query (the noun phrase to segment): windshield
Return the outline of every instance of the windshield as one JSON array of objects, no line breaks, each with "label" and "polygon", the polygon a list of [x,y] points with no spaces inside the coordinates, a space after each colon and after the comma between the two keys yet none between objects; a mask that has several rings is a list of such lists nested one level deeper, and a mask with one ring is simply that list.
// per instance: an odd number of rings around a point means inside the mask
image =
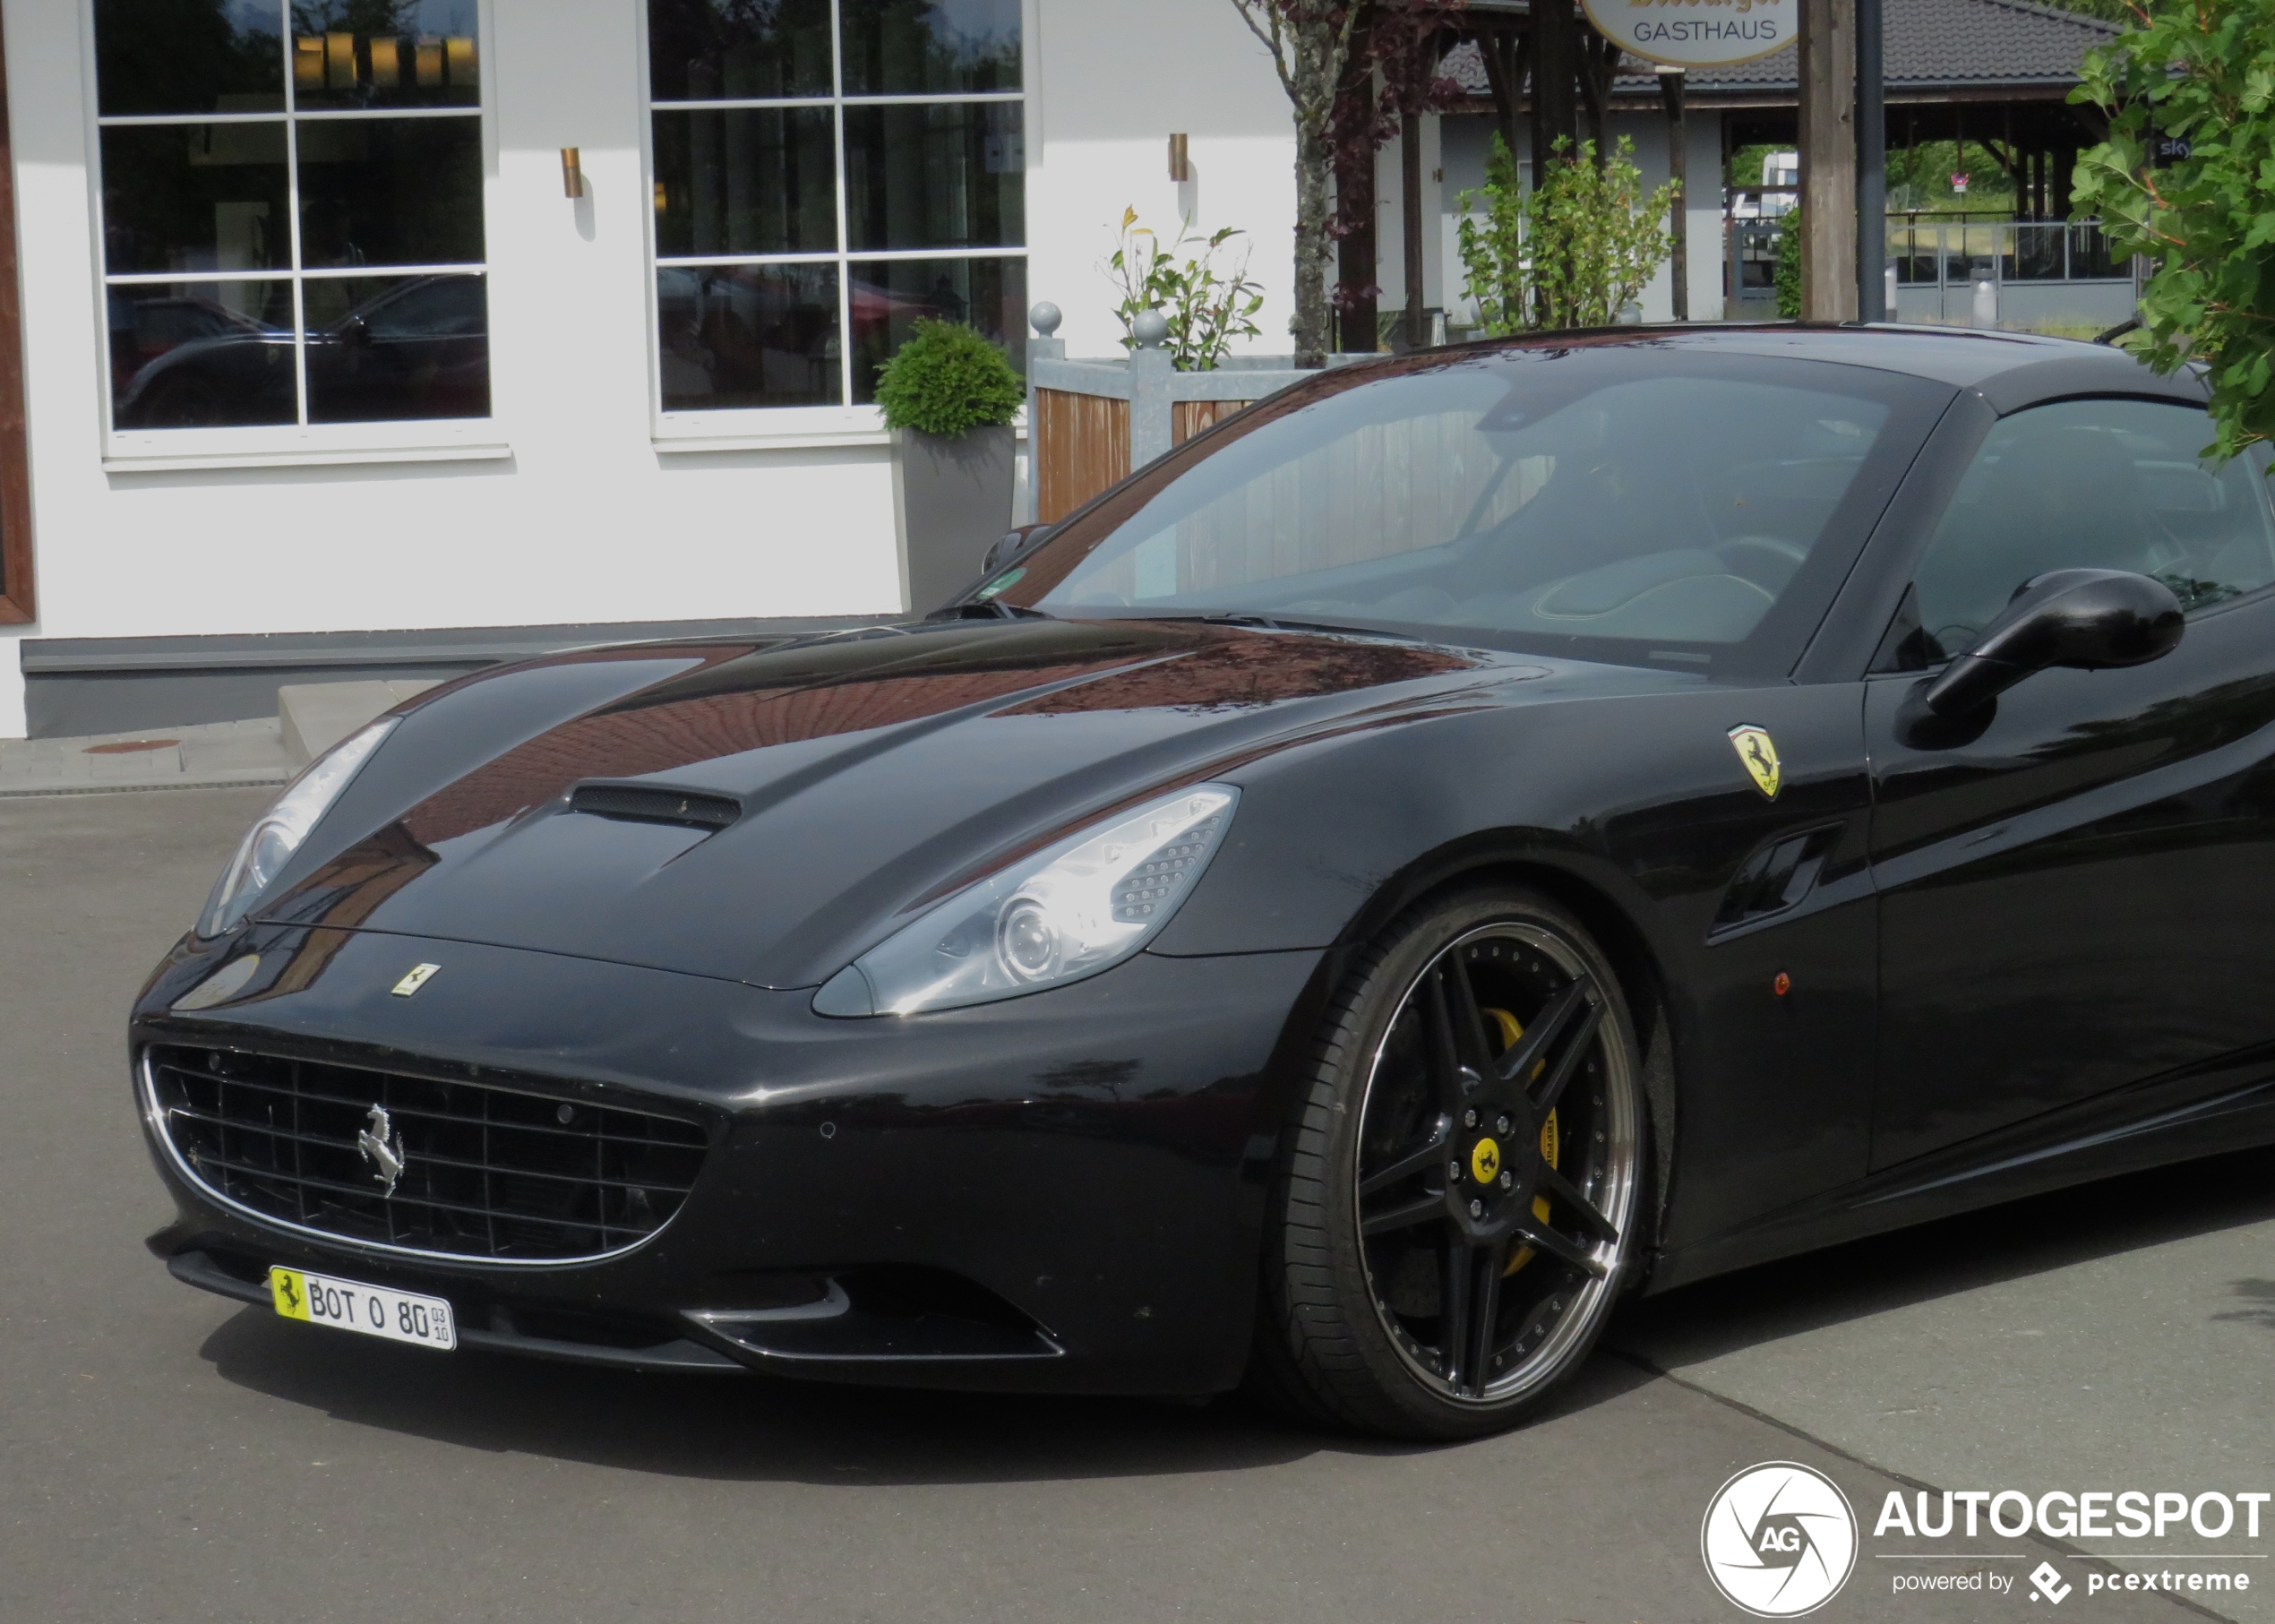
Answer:
[{"label": "windshield", "polygon": [[1421,357],[1348,387],[1323,381],[1243,416],[1077,514],[1035,554],[982,594],[1069,617],[1236,614],[1333,624],[1627,663],[1768,674],[1790,670],[1947,389],[1891,374],[1820,363],[1712,354],[1643,342],[1596,348],[1508,350]]}]

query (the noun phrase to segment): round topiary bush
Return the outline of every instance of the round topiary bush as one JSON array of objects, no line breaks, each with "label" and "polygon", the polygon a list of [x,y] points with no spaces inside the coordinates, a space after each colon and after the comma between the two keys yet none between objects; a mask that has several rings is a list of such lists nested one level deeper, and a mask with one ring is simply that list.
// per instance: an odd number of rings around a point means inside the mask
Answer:
[{"label": "round topiary bush", "polygon": [[876,393],[888,426],[941,436],[957,436],[978,427],[1010,425],[1025,400],[1025,382],[996,345],[969,325],[922,318],[915,322],[908,339],[880,371]]}]

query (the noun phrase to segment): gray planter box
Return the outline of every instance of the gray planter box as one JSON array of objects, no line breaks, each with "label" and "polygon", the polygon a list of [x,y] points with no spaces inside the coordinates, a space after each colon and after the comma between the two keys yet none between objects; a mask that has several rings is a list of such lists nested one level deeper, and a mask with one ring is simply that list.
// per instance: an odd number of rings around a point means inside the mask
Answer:
[{"label": "gray planter box", "polygon": [[978,429],[957,437],[936,436],[906,430],[893,430],[895,503],[904,609],[920,616],[940,607],[979,578],[986,553],[1010,528],[1015,466],[1014,429],[1004,426]]}]

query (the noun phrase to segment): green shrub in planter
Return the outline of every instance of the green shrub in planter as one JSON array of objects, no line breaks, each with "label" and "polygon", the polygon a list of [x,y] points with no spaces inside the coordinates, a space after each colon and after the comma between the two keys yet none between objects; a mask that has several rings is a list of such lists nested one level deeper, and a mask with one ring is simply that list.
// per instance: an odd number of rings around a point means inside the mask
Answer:
[{"label": "green shrub in planter", "polygon": [[970,326],[923,319],[880,374],[876,395],[892,434],[896,521],[898,537],[902,607],[920,615],[943,606],[957,592],[976,583],[986,552],[1009,529],[1015,460],[1012,424],[1025,400],[1025,383],[999,348]]},{"label": "green shrub in planter", "polygon": [[977,428],[1010,425],[1025,401],[1025,383],[1000,348],[971,326],[922,318],[914,323],[909,338],[880,371],[876,395],[889,427],[946,437],[959,436]]}]

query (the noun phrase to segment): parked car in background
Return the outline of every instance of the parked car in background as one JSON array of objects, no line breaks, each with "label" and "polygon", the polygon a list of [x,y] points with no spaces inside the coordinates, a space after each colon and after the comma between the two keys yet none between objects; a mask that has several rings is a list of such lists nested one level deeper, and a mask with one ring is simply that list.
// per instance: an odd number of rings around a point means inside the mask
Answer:
[{"label": "parked car in background", "polygon": [[[305,340],[309,422],[316,423],[485,417],[490,410],[485,279],[470,275],[430,275],[397,279],[331,322],[311,329]],[[221,323],[208,305],[201,313],[174,309],[195,301],[167,301],[153,318],[162,332],[169,322],[183,333],[135,372],[117,395],[114,416],[120,429],[159,429],[293,422],[297,412],[294,333],[239,317]],[[120,352],[114,331],[114,365]]]}]

